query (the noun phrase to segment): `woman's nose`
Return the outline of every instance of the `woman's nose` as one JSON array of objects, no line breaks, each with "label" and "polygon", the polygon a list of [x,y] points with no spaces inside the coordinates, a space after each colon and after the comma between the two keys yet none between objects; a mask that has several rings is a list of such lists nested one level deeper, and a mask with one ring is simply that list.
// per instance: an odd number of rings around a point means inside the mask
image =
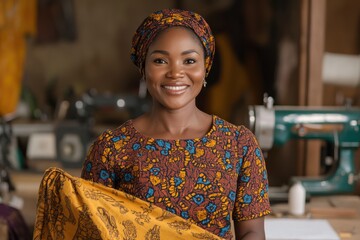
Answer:
[{"label": "woman's nose", "polygon": [[167,73],[167,77],[172,78],[180,78],[184,76],[184,71],[181,65],[182,64],[177,63],[173,63],[169,65],[169,68]]}]

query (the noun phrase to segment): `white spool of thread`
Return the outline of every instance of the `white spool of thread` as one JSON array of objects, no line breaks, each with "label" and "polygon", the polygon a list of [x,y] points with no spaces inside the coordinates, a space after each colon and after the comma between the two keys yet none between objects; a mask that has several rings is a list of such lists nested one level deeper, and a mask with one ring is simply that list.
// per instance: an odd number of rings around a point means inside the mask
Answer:
[{"label": "white spool of thread", "polygon": [[347,86],[356,86],[360,85],[360,55],[353,55],[334,53],[325,52],[324,55],[322,72],[323,82],[331,84]]},{"label": "white spool of thread", "polygon": [[297,181],[291,187],[289,191],[288,201],[289,207],[289,213],[293,215],[298,215],[296,216],[302,215],[305,213],[306,193],[306,191],[301,182]]}]

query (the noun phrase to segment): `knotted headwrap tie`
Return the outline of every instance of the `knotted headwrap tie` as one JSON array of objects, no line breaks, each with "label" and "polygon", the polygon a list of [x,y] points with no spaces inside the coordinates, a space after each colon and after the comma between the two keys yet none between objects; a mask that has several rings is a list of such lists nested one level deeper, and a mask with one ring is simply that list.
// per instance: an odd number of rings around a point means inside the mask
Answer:
[{"label": "knotted headwrap tie", "polygon": [[196,13],[189,11],[177,9],[166,9],[157,11],[151,14],[140,24],[133,37],[131,51],[131,59],[135,65],[139,68],[142,74],[144,74],[145,60],[148,49],[151,44],[158,33],[170,27],[179,26],[186,27],[192,30],[196,34],[204,48],[205,54],[205,62],[206,76],[208,75],[211,68],[212,63],[215,51],[215,39],[208,24],[203,17]]}]

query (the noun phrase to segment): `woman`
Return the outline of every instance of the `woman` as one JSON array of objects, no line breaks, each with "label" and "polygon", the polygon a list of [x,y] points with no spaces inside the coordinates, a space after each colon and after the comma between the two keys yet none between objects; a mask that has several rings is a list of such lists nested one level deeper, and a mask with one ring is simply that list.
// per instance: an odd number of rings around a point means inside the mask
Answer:
[{"label": "woman", "polygon": [[[210,70],[215,49],[214,38],[208,25],[202,17],[196,13],[174,9],[167,9],[151,14],[139,27],[134,35],[131,58],[141,72],[153,101],[150,112],[127,122],[115,130],[106,132],[94,143],[84,164],[82,177],[124,191],[192,221],[201,227],[226,239],[231,239],[230,220],[232,215],[235,221],[236,239],[264,239],[264,216],[270,212],[267,194],[267,183],[264,159],[253,135],[243,126],[237,127],[224,120],[201,111],[196,106],[196,97],[206,85],[206,77]],[[104,156],[103,162],[96,156]]]},{"label": "woman", "polygon": [[[161,209],[162,213],[156,220],[173,219],[174,215],[187,222],[180,225],[178,220],[155,226],[149,230],[168,229],[171,237],[166,239],[178,239],[175,235],[180,233],[180,239],[190,238],[183,233],[184,229],[200,227],[197,233],[191,232],[190,239],[232,239],[231,219],[234,219],[236,239],[265,239],[264,226],[264,216],[270,212],[267,190],[267,181],[265,164],[262,154],[252,133],[243,126],[236,126],[216,116],[203,112],[196,107],[196,98],[206,83],[205,79],[211,68],[215,45],[209,26],[201,16],[192,12],[175,9],[166,9],[152,14],[144,20],[134,35],[131,57],[141,73],[153,100],[152,108],[149,112],[134,119],[129,120],[114,130],[105,131],[92,145],[83,166],[82,178],[120,191],[115,191],[112,196],[124,192],[144,201],[152,206],[140,213],[136,210],[128,210],[145,220],[139,224],[145,227],[145,222],[153,208]],[[118,217],[109,213],[111,210],[101,205],[93,215],[108,216],[101,219],[108,219],[107,229],[112,228],[111,234],[119,233]],[[105,204],[96,202],[101,197],[92,190],[86,192],[86,199],[93,199],[92,203],[87,202],[88,209],[93,204]],[[142,239],[137,235],[149,229],[128,233],[135,226],[120,231],[127,232],[127,239]],[[109,207],[114,206],[114,201],[108,196],[100,199],[105,199]],[[84,191],[75,186],[73,190],[66,190],[80,195]],[[130,221],[121,220],[123,225],[130,226]],[[65,201],[64,204],[70,204],[76,201]],[[123,205],[124,199],[116,203]],[[54,182],[51,176],[47,182]],[[146,237],[143,239],[164,239]]]}]

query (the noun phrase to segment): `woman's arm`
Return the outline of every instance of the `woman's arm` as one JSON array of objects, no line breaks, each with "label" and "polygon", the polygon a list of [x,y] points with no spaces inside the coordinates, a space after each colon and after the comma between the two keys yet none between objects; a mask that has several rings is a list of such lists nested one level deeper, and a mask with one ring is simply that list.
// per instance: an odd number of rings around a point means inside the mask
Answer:
[{"label": "woman's arm", "polygon": [[265,240],[264,216],[268,215],[271,211],[268,195],[268,181],[265,160],[254,134],[248,129],[242,126],[238,129],[240,133],[239,144],[241,150],[239,154],[242,159],[242,165],[239,173],[237,189],[237,194],[232,217],[234,221],[235,234],[237,240]]},{"label": "woman's arm", "polygon": [[234,226],[236,238],[236,240],[265,240],[264,219],[264,217],[260,217],[255,219],[240,221],[234,221]]}]

